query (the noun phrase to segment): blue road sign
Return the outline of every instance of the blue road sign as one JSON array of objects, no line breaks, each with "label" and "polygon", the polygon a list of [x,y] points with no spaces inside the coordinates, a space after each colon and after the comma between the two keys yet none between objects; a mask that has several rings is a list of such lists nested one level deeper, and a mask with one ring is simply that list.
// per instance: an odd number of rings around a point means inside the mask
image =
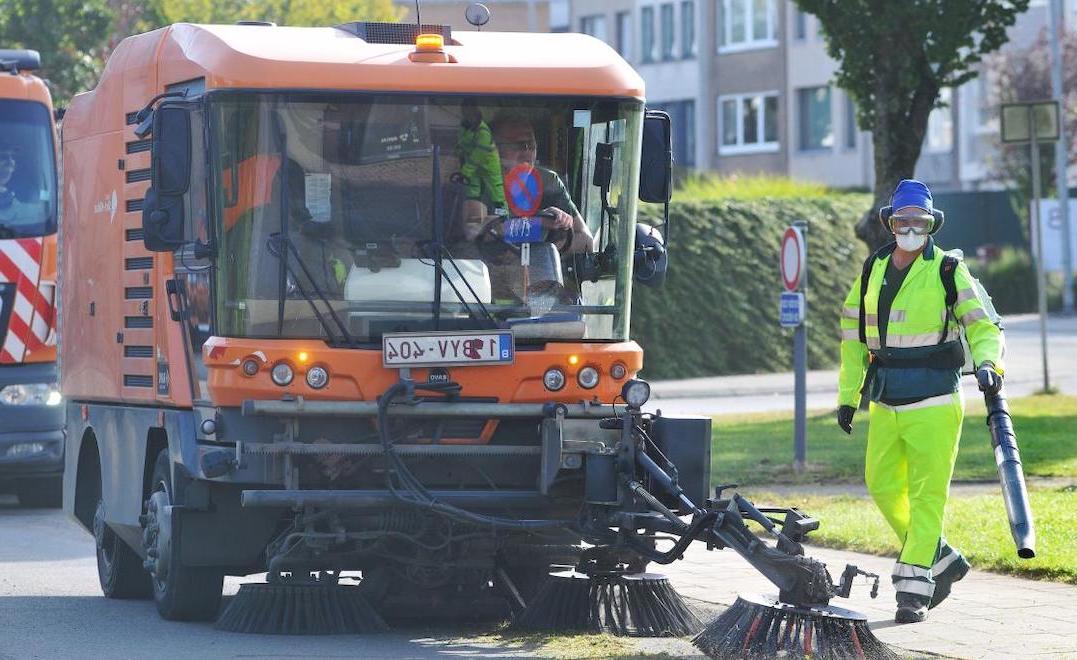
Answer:
[{"label": "blue road sign", "polygon": [[783,327],[796,327],[802,324],[805,318],[805,298],[803,292],[796,292],[782,291],[780,299],[780,325]]}]

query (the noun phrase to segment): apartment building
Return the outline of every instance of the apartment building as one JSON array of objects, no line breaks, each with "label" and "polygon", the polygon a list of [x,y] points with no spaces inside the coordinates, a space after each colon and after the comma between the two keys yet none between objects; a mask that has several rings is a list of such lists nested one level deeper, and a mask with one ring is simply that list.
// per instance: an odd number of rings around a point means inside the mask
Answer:
[{"label": "apartment building", "polygon": [[[704,170],[782,174],[843,187],[871,187],[874,169],[871,136],[857,127],[852,100],[832,83],[836,62],[827,55],[816,18],[799,11],[790,0],[553,0],[550,13],[564,16],[562,23],[553,27],[587,33],[607,41],[638,69],[648,85],[648,106],[669,110],[676,125],[674,147],[677,164]],[[997,132],[997,98],[990,80],[982,76],[955,90],[944,89],[941,96],[948,105],[932,112],[916,174],[940,191],[992,187],[989,165]],[[1026,47],[1046,24],[1048,0],[1035,0],[1011,30],[1009,48]],[[1077,0],[1066,0],[1067,26],[1077,23]]]}]

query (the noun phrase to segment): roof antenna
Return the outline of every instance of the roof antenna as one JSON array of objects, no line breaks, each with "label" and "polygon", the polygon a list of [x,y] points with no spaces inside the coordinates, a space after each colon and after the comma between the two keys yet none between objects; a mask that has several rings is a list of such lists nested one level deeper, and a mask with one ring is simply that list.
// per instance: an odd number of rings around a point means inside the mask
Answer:
[{"label": "roof antenna", "polygon": [[479,31],[489,22],[491,15],[490,9],[484,4],[476,2],[469,5],[465,11],[465,19]]},{"label": "roof antenna", "polygon": [[420,6],[420,0],[415,0],[416,15],[417,25],[417,34],[422,34],[423,32],[421,19]]}]

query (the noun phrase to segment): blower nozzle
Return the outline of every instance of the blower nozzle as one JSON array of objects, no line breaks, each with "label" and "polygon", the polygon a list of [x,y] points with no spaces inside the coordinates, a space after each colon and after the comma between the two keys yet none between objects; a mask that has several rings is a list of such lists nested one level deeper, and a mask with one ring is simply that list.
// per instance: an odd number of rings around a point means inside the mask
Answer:
[{"label": "blower nozzle", "polygon": [[1035,554],[1035,529],[1016,437],[1005,397],[1000,392],[996,394],[984,394],[987,411],[987,425],[990,430],[999,480],[1012,535],[1019,557],[1025,559],[1033,558]]}]

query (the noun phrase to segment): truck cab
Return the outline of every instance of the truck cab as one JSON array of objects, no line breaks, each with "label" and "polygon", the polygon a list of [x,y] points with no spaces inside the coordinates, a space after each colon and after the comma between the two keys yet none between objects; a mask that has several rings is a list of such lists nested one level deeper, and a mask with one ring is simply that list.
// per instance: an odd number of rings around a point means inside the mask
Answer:
[{"label": "truck cab", "polygon": [[53,106],[45,82],[32,73],[40,68],[40,54],[27,50],[0,50],[0,485],[13,488],[23,506],[60,506],[64,447],[64,411],[58,385],[55,321],[57,202],[56,147]]}]

